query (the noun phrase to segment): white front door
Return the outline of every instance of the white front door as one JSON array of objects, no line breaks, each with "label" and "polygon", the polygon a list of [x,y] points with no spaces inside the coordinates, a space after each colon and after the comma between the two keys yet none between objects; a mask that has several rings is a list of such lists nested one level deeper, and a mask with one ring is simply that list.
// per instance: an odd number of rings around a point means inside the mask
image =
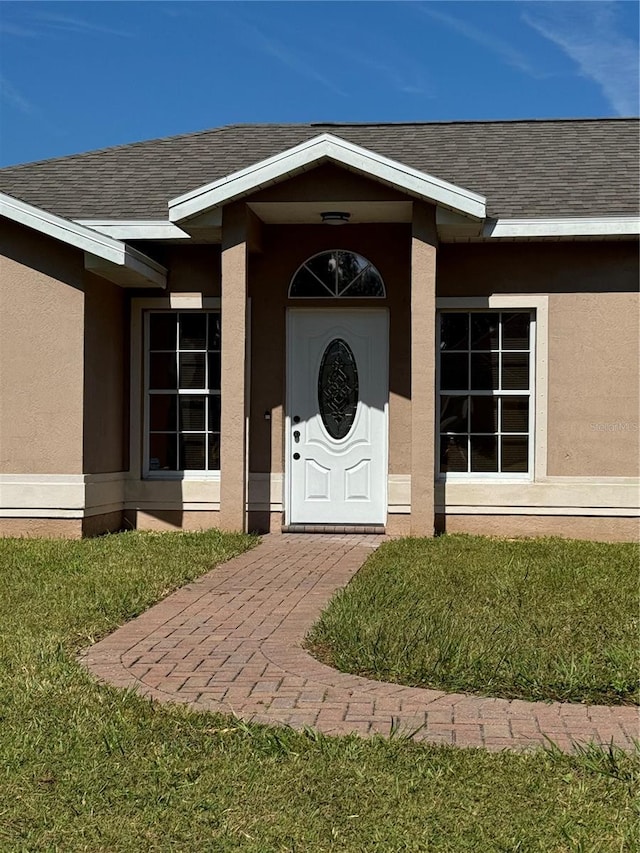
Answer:
[{"label": "white front door", "polygon": [[388,314],[385,309],[290,309],[288,316],[288,385],[286,422],[287,524],[307,524],[373,525],[386,523],[387,505]]}]

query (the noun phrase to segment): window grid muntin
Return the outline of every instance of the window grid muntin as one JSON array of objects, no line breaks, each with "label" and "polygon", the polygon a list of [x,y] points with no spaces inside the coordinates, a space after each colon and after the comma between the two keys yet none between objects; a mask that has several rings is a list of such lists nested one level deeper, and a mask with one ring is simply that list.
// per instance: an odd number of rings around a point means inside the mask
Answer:
[{"label": "window grid muntin", "polygon": [[[220,380],[217,388],[211,388],[210,363],[209,354],[221,352],[219,322],[220,324],[220,309],[167,309],[152,309],[145,311],[145,397],[147,401],[145,408],[145,429],[144,470],[147,476],[157,477],[166,476],[170,477],[180,473],[199,474],[219,473],[220,467],[210,467],[210,442],[217,436],[219,457],[220,430],[210,430],[210,398],[215,397],[220,398]],[[150,422],[150,402],[153,395],[172,395],[176,397],[175,414],[175,430],[152,430]],[[151,355],[157,353],[172,354],[175,358],[176,388],[150,388],[150,367]],[[206,316],[205,331],[205,348],[180,348],[180,315],[198,314]],[[199,388],[180,388],[180,356],[184,353],[197,353],[204,354],[204,386]],[[151,348],[151,317],[160,314],[176,316],[174,349]],[[174,450],[176,461],[176,468],[151,468],[151,439],[153,435],[175,436]],[[181,396],[189,396],[202,397],[204,401],[204,430],[181,429],[181,410],[179,401]],[[179,467],[185,454],[181,447],[181,435],[203,435],[204,445],[204,459],[205,467],[201,469]],[[218,319],[218,347],[210,347],[212,316]]]},{"label": "window grid muntin", "polygon": [[[534,379],[535,357],[535,310],[513,306],[498,308],[448,308],[439,310],[437,316],[438,384],[437,407],[437,447],[438,473],[440,477],[453,478],[473,477],[478,478],[531,478],[533,470],[533,434],[535,410]],[[471,412],[468,404],[466,416],[467,432],[440,431],[442,397],[470,398],[475,396],[498,397],[497,428],[495,432],[471,432]],[[498,354],[498,389],[471,389],[471,357],[473,353]],[[467,389],[452,389],[440,388],[442,369],[441,365],[442,355],[448,353],[467,354]],[[472,327],[472,318],[474,314],[498,314],[498,348],[471,349]],[[526,397],[528,401],[528,431],[504,432],[502,428],[502,399],[508,397]],[[503,357],[504,353],[523,353],[528,355],[527,389],[503,389]],[[471,441],[472,437],[494,437],[496,441],[497,471],[472,471]],[[504,330],[503,315],[523,314],[529,318],[528,348],[504,349]],[[442,349],[442,316],[467,315],[467,337],[465,349]],[[466,438],[466,471],[443,471],[441,453],[442,437]],[[502,448],[503,438],[514,438],[527,437],[526,471],[503,471]]]}]

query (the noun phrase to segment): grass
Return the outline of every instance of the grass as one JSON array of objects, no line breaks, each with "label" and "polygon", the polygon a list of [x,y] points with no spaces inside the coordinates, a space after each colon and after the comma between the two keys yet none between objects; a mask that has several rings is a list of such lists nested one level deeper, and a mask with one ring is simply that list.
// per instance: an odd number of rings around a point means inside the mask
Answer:
[{"label": "grass", "polygon": [[146,607],[152,601],[252,543],[247,537],[214,534],[126,534],[79,542],[0,540],[0,850],[5,851],[146,851],[244,851],[248,853],[410,851],[619,851],[639,849],[640,834],[633,794],[639,776],[638,759],[616,750],[587,749],[573,758],[552,750],[525,755],[426,746],[401,739],[328,738],[316,733],[267,728],[220,715],[196,713],[182,707],[162,706],[96,683],[73,659],[78,649]]},{"label": "grass", "polygon": [[638,642],[638,548],[632,544],[606,544],[555,539],[510,541],[458,535],[426,540],[412,539],[389,542],[374,553],[350,584],[333,599],[306,640],[311,650],[321,659],[343,671],[403,684],[510,698],[615,704],[637,703],[640,650]]}]

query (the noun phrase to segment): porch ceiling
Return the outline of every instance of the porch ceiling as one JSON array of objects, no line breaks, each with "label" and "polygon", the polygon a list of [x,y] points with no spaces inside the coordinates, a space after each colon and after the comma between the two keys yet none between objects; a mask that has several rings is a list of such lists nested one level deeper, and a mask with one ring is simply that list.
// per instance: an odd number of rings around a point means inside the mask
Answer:
[{"label": "porch ceiling", "polygon": [[402,222],[407,223],[412,222],[412,201],[352,201],[342,198],[328,201],[315,201],[303,202],[299,201],[281,202],[249,202],[250,209],[266,224],[321,224],[321,212],[332,210],[347,211],[350,215],[349,224]]}]

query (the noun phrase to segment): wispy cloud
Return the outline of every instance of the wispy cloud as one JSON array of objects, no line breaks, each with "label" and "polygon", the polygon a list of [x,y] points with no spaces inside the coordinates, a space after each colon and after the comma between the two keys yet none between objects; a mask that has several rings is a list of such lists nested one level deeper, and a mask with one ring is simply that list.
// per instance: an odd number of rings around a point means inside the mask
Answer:
[{"label": "wispy cloud", "polygon": [[495,54],[510,66],[532,77],[541,79],[548,76],[548,73],[535,67],[523,53],[515,48],[508,42],[497,36],[468,22],[444,12],[418,5],[420,12],[443,24]]},{"label": "wispy cloud", "polygon": [[51,29],[67,32],[85,34],[108,35],[126,38],[130,38],[134,35],[129,32],[123,31],[75,17],[45,13],[46,14],[38,13],[32,17],[36,21]]},{"label": "wispy cloud", "polygon": [[32,116],[36,116],[39,112],[38,108],[23,95],[18,90],[4,75],[0,75],[0,100],[5,103],[15,108],[26,115]]},{"label": "wispy cloud", "polygon": [[0,21],[0,34],[4,34],[12,36],[31,38],[37,38],[40,34],[33,29],[29,29],[22,26]]},{"label": "wispy cloud", "polygon": [[241,29],[244,39],[249,36],[254,45],[264,53],[275,59],[295,73],[310,79],[342,97],[346,97],[346,92],[338,86],[328,77],[315,69],[308,59],[298,54],[284,43],[263,31],[256,23],[248,21],[241,16],[230,12],[227,8],[225,16]]},{"label": "wispy cloud", "polygon": [[[380,77],[385,88],[391,88],[400,93],[419,96],[434,97],[434,85],[426,76],[422,67],[408,56],[400,57],[390,43],[376,45],[376,50],[369,53],[358,50],[351,45],[343,47],[336,43],[330,46],[330,50],[344,61],[371,71]],[[388,57],[384,61],[381,57]]]},{"label": "wispy cloud", "polygon": [[619,30],[615,4],[606,2],[556,3],[537,4],[535,11],[523,12],[522,19],[541,35],[555,44],[578,65],[581,75],[596,82],[616,113],[623,116],[637,115],[639,107],[639,68],[638,43]]}]

